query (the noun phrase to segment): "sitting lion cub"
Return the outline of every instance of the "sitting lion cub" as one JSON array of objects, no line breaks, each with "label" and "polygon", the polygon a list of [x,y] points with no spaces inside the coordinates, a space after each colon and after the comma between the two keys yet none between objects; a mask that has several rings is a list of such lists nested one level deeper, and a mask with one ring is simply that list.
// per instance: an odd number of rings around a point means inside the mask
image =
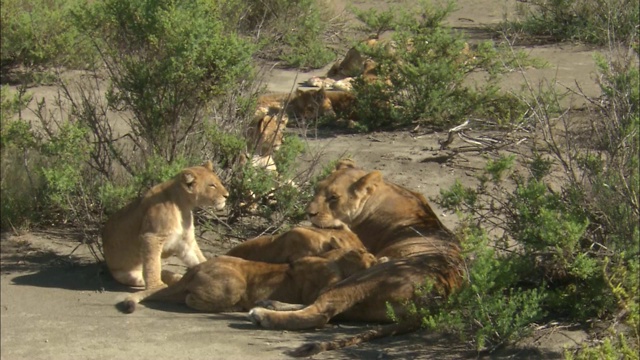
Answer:
[{"label": "sitting lion cub", "polygon": [[146,290],[129,296],[121,304],[123,312],[130,313],[135,311],[136,304],[144,300],[155,300],[185,303],[191,308],[205,312],[223,312],[246,311],[255,306],[256,302],[267,299],[281,302],[297,304],[308,304],[314,301],[323,289],[367,268],[377,263],[376,257],[364,250],[334,249],[320,256],[310,256],[299,259],[291,264],[273,264],[246,260],[230,256],[221,256],[207,261],[188,270],[181,280],[166,288]]},{"label": "sitting lion cub", "polygon": [[148,190],[145,195],[129,204],[111,216],[105,225],[102,234],[103,247],[106,263],[112,275],[118,282],[130,286],[152,288],[164,286],[162,279],[168,283],[177,280],[170,271],[161,271],[161,259],[176,254],[189,268],[206,260],[195,240],[192,210],[196,207],[205,206],[212,206],[217,210],[223,209],[229,194],[213,170],[213,164],[208,160],[203,165],[184,169],[175,177]]},{"label": "sitting lion cub", "polygon": [[366,249],[356,234],[351,231],[346,227],[340,228],[331,228],[325,229],[313,227],[297,227],[277,235],[267,235],[248,240],[229,250],[226,255],[237,257],[247,260],[275,263],[291,262],[305,256],[318,255],[334,249]]}]

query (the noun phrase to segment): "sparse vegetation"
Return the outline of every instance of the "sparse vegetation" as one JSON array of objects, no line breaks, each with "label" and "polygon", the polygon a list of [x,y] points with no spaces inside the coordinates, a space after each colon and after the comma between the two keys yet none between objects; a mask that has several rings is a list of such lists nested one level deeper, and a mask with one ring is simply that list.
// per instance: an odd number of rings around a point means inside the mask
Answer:
[{"label": "sparse vegetation", "polygon": [[[543,139],[533,147],[533,155],[522,159],[526,166],[524,172],[512,170],[513,157],[490,161],[476,188],[467,188],[457,184],[442,193],[439,202],[448,209],[459,211],[465,221],[460,234],[468,253],[468,284],[434,311],[425,306],[422,313],[425,324],[473,337],[477,348],[491,350],[527,334],[531,323],[555,319],[584,324],[596,319],[607,321],[612,324],[605,342],[598,346],[567,352],[568,358],[624,358],[640,348],[640,323],[638,319],[639,294],[637,269],[640,264],[640,251],[638,219],[640,212],[640,175],[638,168],[640,114],[638,110],[638,61],[636,53],[620,57],[598,57],[599,81],[604,97],[600,102],[591,99],[594,107],[587,127],[593,130],[580,141],[559,142],[558,137],[573,139],[575,127],[568,112],[558,118],[549,116],[547,104],[538,103],[532,110]],[[567,175],[559,185],[550,181],[549,174],[555,167]],[[622,320],[629,330],[623,331],[615,324]]]},{"label": "sparse vegetation", "polygon": [[[374,47],[362,46],[358,48],[377,63],[376,69],[377,81],[369,81],[359,77],[354,86],[358,119],[364,130],[392,129],[401,127],[421,125],[428,128],[439,129],[460,123],[465,117],[474,116],[509,122],[520,121],[527,107],[516,97],[500,91],[498,84],[499,75],[514,69],[516,62],[527,62],[531,65],[543,65],[526,58],[523,53],[516,52],[488,41],[471,48],[465,39],[465,35],[444,25],[443,21],[453,9],[453,2],[441,7],[424,4],[418,9],[393,9],[383,12],[371,10],[359,14],[359,18],[368,24],[373,32],[393,28],[393,44],[380,44]],[[465,81],[468,75],[480,71],[486,72],[486,80],[470,87]],[[419,17],[414,16],[416,11],[420,13]]]},{"label": "sparse vegetation", "polygon": [[18,66],[25,72],[26,78],[20,81],[33,82],[52,81],[56,78],[50,68],[62,66],[79,69],[90,65],[96,54],[88,42],[84,41],[79,30],[72,26],[71,11],[82,1],[74,0],[56,0],[50,1],[34,0],[30,1],[2,0],[0,4],[0,19],[2,38],[0,65],[0,72],[4,82],[9,80],[8,71]]},{"label": "sparse vegetation", "polygon": [[[524,95],[502,92],[497,82],[502,74],[526,66],[544,66],[505,45],[488,42],[469,45],[464,34],[442,24],[453,8],[422,5],[420,14],[396,8],[358,12],[357,16],[377,35],[393,29],[393,44],[359,48],[377,62],[377,81],[355,80],[357,122],[366,131],[416,127],[441,130],[473,117],[488,119],[499,128],[525,124],[538,135],[531,148],[519,155],[491,159],[474,188],[457,183],[440,194],[439,204],[461,215],[460,234],[468,267],[465,286],[448,298],[438,297],[428,282],[420,291],[425,301],[410,305],[425,327],[459,334],[480,350],[492,351],[531,333],[532,325],[556,319],[583,325],[597,318],[611,325],[596,343],[565,350],[567,359],[636,358],[640,344],[640,225],[640,135],[638,48],[638,11],[638,0],[528,1],[524,20],[500,25],[508,31],[559,40],[577,40],[623,48],[622,52],[596,56],[601,98],[586,98],[589,105],[575,127],[573,113],[562,108],[556,89]],[[31,97],[24,87],[1,86],[0,158],[1,230],[65,224],[97,229],[106,217],[150,187],[169,178],[183,168],[210,158],[231,192],[225,226],[247,214],[246,202],[257,204],[251,212],[270,232],[301,221],[315,181],[332,168],[298,170],[297,159],[307,150],[301,138],[288,133],[281,149],[274,156],[278,173],[238,163],[238,155],[247,149],[245,137],[252,118],[257,92],[253,58],[274,60],[299,68],[320,68],[335,56],[327,44],[328,17],[315,0],[190,1],[107,0],[98,2],[1,0],[2,52],[0,63],[3,84],[16,68],[32,73],[22,82],[29,84],[45,78],[58,84],[59,94],[54,103]],[[84,70],[78,81],[65,81],[50,69],[64,67]],[[484,73],[483,83],[470,87],[468,75]],[[209,214],[199,213],[203,228],[215,222]],[[24,110],[30,104],[37,118],[25,121]],[[549,179],[552,173],[564,174],[560,182]]]},{"label": "sparse vegetation", "polygon": [[[25,122],[18,112],[30,100],[23,97],[13,99],[3,87],[3,162],[17,170],[13,180],[21,181],[19,191],[3,176],[3,205],[11,209],[2,213],[3,226],[27,226],[31,223],[57,224],[70,222],[93,229],[108,215],[153,185],[171,178],[182,168],[213,158],[218,164],[217,171],[226,180],[236,177],[234,170],[239,154],[246,149],[244,137],[253,116],[251,101],[256,91],[251,62],[254,47],[229,27],[212,2],[200,1],[189,3],[109,0],[75,7],[70,14],[77,29],[100,56],[97,63],[77,81],[58,80],[59,93],[54,105],[39,99],[35,111],[37,122]],[[255,170],[242,172],[243,181],[270,187],[258,195],[279,191],[290,194],[262,216],[277,216],[280,222],[287,221],[290,211],[299,213],[302,187],[280,186],[296,175],[291,168],[292,161],[304,150],[292,137],[277,161],[287,177]],[[120,125],[116,125],[110,116],[118,114]],[[37,197],[37,201],[25,201],[25,196]],[[29,209],[21,209],[22,203],[29,204]],[[28,188],[22,181],[29,176]]]},{"label": "sparse vegetation", "polygon": [[553,41],[574,40],[602,45],[612,42],[629,45],[638,40],[638,25],[640,21],[638,10],[640,4],[639,0],[532,0],[518,6],[522,15],[521,19],[507,19],[500,26],[512,36],[522,33],[529,36],[544,37]]}]

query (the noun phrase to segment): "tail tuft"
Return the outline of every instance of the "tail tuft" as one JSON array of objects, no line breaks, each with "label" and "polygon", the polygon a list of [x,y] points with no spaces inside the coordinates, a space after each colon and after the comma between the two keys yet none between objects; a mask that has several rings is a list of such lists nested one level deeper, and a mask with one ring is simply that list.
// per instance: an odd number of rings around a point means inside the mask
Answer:
[{"label": "tail tuft", "polygon": [[137,303],[135,301],[131,300],[125,300],[117,304],[117,308],[123,313],[129,314],[133,313],[136,309],[136,307]]},{"label": "tail tuft", "polygon": [[315,342],[313,343],[307,343],[302,345],[295,349],[286,352],[287,355],[294,357],[307,357],[321,352],[326,350],[322,345],[322,343]]}]

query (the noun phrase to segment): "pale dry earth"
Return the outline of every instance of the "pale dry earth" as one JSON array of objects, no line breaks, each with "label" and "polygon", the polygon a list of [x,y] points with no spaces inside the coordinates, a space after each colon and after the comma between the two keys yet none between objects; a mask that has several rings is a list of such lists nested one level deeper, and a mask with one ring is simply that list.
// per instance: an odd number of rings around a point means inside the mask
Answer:
[{"label": "pale dry earth", "polygon": [[[123,315],[113,306],[131,290],[115,283],[94,260],[86,245],[76,247],[82,235],[59,229],[18,235],[4,232],[1,242],[0,310],[1,330],[0,357],[7,360],[26,359],[249,359],[281,359],[286,357],[283,352],[304,342],[354,334],[370,327],[362,324],[340,324],[317,330],[300,332],[269,331],[256,328],[240,313],[214,315],[190,312],[185,306],[153,304],[141,306],[135,314]],[[467,185],[474,184],[474,175],[486,160],[486,154],[466,154],[447,164],[421,161],[434,155],[444,134],[399,132],[350,135],[339,135],[309,131],[307,140],[313,152],[322,152],[325,161],[348,155],[364,168],[380,170],[386,178],[420,192],[431,199],[457,180]],[[315,355],[315,359],[444,359],[473,358],[478,355],[456,339],[419,332],[412,334],[379,340],[361,346]],[[594,49],[573,44],[522,47],[531,55],[546,60],[550,66],[545,69],[527,69],[526,78],[532,86],[547,82],[597,97],[599,91],[593,80],[595,69],[593,59]],[[514,11],[515,1],[479,0],[458,1],[458,8],[449,19],[451,25],[469,32],[472,42],[486,38],[485,25],[498,23],[506,11]],[[528,340],[491,357],[502,358],[561,358],[563,347],[575,345],[586,337],[585,332],[549,328],[538,332]],[[287,92],[310,76],[325,74],[326,68],[306,73],[276,68],[267,72],[266,83],[270,91]],[[203,250],[210,254],[221,254],[229,242],[211,237],[201,242]],[[518,90],[524,82],[523,74],[514,72],[503,81],[504,88]],[[57,90],[51,86],[30,89],[38,100],[43,97],[53,99]],[[454,214],[446,214],[434,204],[438,215],[451,229],[457,225]],[[358,7],[387,6],[388,1],[352,1]],[[579,97],[570,97],[567,104],[578,107],[583,105]],[[343,9],[347,1],[330,1],[335,8]],[[181,265],[171,264],[179,271]]]}]

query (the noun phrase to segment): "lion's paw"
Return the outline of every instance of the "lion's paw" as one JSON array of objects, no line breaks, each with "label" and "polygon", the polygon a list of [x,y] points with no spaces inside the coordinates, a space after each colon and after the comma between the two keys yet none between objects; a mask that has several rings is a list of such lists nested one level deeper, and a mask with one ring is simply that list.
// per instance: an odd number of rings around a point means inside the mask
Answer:
[{"label": "lion's paw", "polygon": [[248,314],[249,319],[254,325],[267,328],[269,327],[269,323],[266,314],[266,313],[270,310],[258,307],[250,310]]},{"label": "lion's paw", "polygon": [[275,301],[267,299],[262,300],[258,301],[255,304],[256,307],[268,309],[272,310],[276,310],[277,309]]}]

